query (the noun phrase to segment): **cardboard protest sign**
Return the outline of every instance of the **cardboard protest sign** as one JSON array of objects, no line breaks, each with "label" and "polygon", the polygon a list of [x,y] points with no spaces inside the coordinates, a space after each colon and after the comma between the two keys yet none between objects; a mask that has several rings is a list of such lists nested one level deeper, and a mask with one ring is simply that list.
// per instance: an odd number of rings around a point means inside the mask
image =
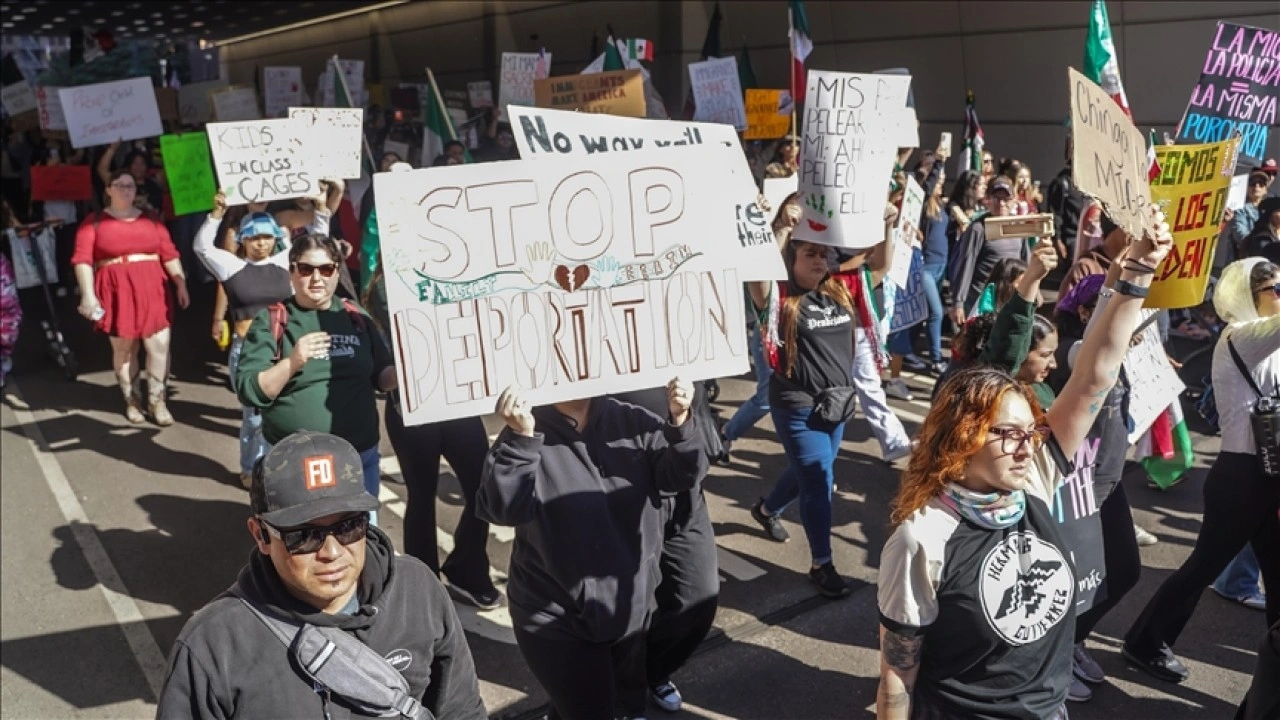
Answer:
[{"label": "cardboard protest sign", "polygon": [[118,140],[124,141],[157,136],[163,133],[162,124],[155,98],[155,94],[149,77],[138,77],[124,80],[60,89],[59,96],[73,147],[78,148],[109,144]]},{"label": "cardboard protest sign", "polygon": [[[1130,384],[1129,415],[1133,423],[1133,429],[1128,436],[1128,441],[1131,446],[1148,430],[1158,417],[1186,387],[1177,373],[1170,365],[1155,321],[1147,324],[1141,335],[1142,341],[1128,349],[1124,362],[1125,372]],[[1143,310],[1143,321],[1147,320],[1157,310]]]},{"label": "cardboard protest sign", "polygon": [[1079,190],[1100,202],[1107,217],[1135,237],[1140,237],[1144,228],[1150,226],[1150,192],[1147,179],[1146,140],[1116,103],[1103,89],[1073,68],[1068,67],[1073,145],[1072,167],[1074,180]]},{"label": "cardboard protest sign", "polygon": [[560,156],[573,157],[611,156],[617,154],[641,154],[656,149],[676,153],[687,153],[705,146],[722,147],[731,151],[722,158],[716,187],[704,188],[699,203],[716,204],[719,221],[736,232],[741,250],[754,258],[748,280],[784,279],[786,275],[771,227],[776,208],[766,211],[758,205],[758,192],[735,131],[727,125],[639,119],[513,106],[509,108],[517,147],[523,160],[539,160]]},{"label": "cardboard protest sign", "polygon": [[804,217],[792,234],[796,239],[855,249],[870,247],[884,241],[884,205],[898,146],[893,132],[905,106],[910,79],[906,76],[856,74],[809,70],[799,174],[799,189],[804,195]]},{"label": "cardboard protest sign", "polygon": [[19,115],[36,109],[37,105],[35,94],[30,86],[24,80],[19,82],[4,86],[0,90],[0,101],[3,105],[5,111],[11,116]]},{"label": "cardboard protest sign", "polygon": [[638,70],[621,70],[585,75],[562,76],[534,81],[535,103],[538,107],[608,114],[627,117],[644,118],[646,113],[643,77]]},{"label": "cardboard protest sign", "polygon": [[284,117],[291,106],[302,105],[302,73],[300,67],[265,67],[263,71],[264,75],[264,105],[265,113],[268,118]]},{"label": "cardboard protest sign", "polygon": [[727,124],[741,131],[747,128],[747,120],[739,78],[736,57],[711,58],[701,62],[689,63],[688,68],[693,95],[696,105],[694,120]]},{"label": "cardboard protest sign", "polygon": [[35,201],[69,201],[92,200],[93,192],[89,165],[34,165],[30,167],[31,177],[31,199]]},{"label": "cardboard protest sign", "polygon": [[898,288],[905,288],[908,284],[911,262],[912,251],[920,248],[921,244],[916,236],[925,198],[923,188],[909,175],[895,229],[893,256],[889,277]]},{"label": "cardboard protest sign", "polygon": [[205,132],[195,132],[179,135],[165,135],[160,138],[161,150],[165,173],[171,196],[175,215],[183,215],[211,210],[213,205],[213,196],[216,191],[208,137]]},{"label": "cardboard protest sign", "polygon": [[254,89],[249,87],[236,87],[232,86],[210,94],[210,101],[212,105],[214,117],[220,122],[237,122],[260,119],[261,115]]},{"label": "cardboard protest sign", "polygon": [[1247,168],[1261,164],[1265,154],[1270,131],[1277,123],[1277,105],[1280,101],[1280,32],[1220,21],[1206,59],[1197,85],[1193,88],[1189,104],[1175,134],[1177,142],[1211,143],[1228,139],[1238,131],[1241,135],[1239,162]]},{"label": "cardboard protest sign", "polygon": [[363,146],[363,108],[298,108],[288,108],[289,117],[297,126],[295,131],[302,140],[308,159],[308,168],[318,178],[350,179],[360,177]]},{"label": "cardboard protest sign", "polygon": [[184,85],[179,88],[179,113],[182,124],[193,126],[198,126],[214,120],[213,107],[211,100],[211,95],[230,86],[225,80],[214,80]]},{"label": "cardboard protest sign", "polygon": [[207,132],[220,188],[225,193],[228,206],[288,198],[313,196],[319,193],[318,176],[308,167],[309,157],[295,122],[285,118],[227,123],[209,123]]},{"label": "cardboard protest sign", "polygon": [[37,102],[37,110],[40,128],[44,130],[57,131],[67,131],[66,119],[62,107],[59,92],[61,88],[53,87],[37,87],[34,91]]},{"label": "cardboard protest sign", "polygon": [[502,57],[502,64],[499,85],[498,105],[501,120],[508,121],[507,108],[512,104],[531,106],[535,105],[535,81],[549,77],[552,53],[511,53],[503,52]]},{"label": "cardboard protest sign", "polygon": [[746,89],[745,94],[745,108],[747,120],[747,127],[743,137],[747,140],[777,139],[785,137],[791,126],[792,113],[796,110],[789,90],[772,90]]},{"label": "cardboard protest sign", "polygon": [[722,168],[736,150],[713,145],[677,152],[627,153],[455,166],[374,175],[383,262],[403,412],[408,425],[490,413],[497,395],[511,383],[523,388],[523,398],[536,405],[663,385],[675,375],[692,380],[743,373],[749,367],[741,284],[754,269],[732,226],[725,223],[714,193],[705,192],[723,181]]},{"label": "cardboard protest sign", "polygon": [[472,109],[488,108],[493,106],[492,86],[488,80],[476,82],[468,82],[468,89],[469,103]]},{"label": "cardboard protest sign", "polygon": [[[929,311],[924,283],[933,281],[926,276],[923,270],[922,252],[918,249],[912,249],[910,257],[906,286],[897,286],[894,298],[894,304],[890,322],[890,332],[896,332],[911,327],[927,319]],[[894,263],[898,262],[896,257]]]},{"label": "cardboard protest sign", "polygon": [[1230,188],[1238,138],[1217,143],[1197,145],[1163,145],[1155,147],[1161,174],[1151,182],[1151,198],[1163,210],[1173,235],[1174,247],[1156,271],[1144,308],[1184,308],[1199,305],[1204,299],[1213,266],[1213,259]]}]

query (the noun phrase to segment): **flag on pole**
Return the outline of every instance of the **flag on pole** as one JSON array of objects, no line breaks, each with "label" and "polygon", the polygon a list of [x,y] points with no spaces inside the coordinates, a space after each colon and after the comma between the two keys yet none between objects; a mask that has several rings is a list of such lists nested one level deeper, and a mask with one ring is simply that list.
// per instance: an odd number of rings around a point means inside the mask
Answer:
[{"label": "flag on pole", "polygon": [[1149,144],[1147,154],[1148,165],[1147,172],[1148,182],[1154,182],[1159,176],[1161,172],[1161,168],[1157,159],[1156,148],[1157,141],[1154,129],[1149,131]]},{"label": "flag on pole", "polygon": [[1127,116],[1132,117],[1122,82],[1116,52],[1111,33],[1105,0],[1094,0],[1088,28],[1084,58],[1084,74],[1113,98]]},{"label": "flag on pole", "polygon": [[791,45],[792,63],[792,86],[793,100],[798,103],[804,101],[806,90],[806,80],[805,61],[813,49],[809,25],[802,0],[791,0],[789,10],[789,36]]},{"label": "flag on pole", "polygon": [[605,46],[603,72],[622,70],[625,69],[625,64],[621,53],[617,44],[611,34]]},{"label": "flag on pole", "polygon": [[740,52],[738,63],[738,67],[740,86],[742,90],[755,89],[759,87],[758,81],[751,62],[748,48],[744,41],[743,47]]},{"label": "flag on pole", "polygon": [[[421,101],[424,131],[421,164],[424,168],[430,166],[439,155],[443,154],[446,142],[459,139],[452,120],[431,70],[426,68],[429,90]],[[469,152],[466,160],[470,162]]]},{"label": "flag on pole", "polygon": [[1139,440],[1138,456],[1141,464],[1151,480],[1163,490],[1175,485],[1179,479],[1194,463],[1194,452],[1180,403],[1175,401],[1160,415],[1144,437]]},{"label": "flag on pole", "polygon": [[[721,56],[720,28],[722,19],[720,4],[716,2],[708,26],[707,32],[701,49],[700,60],[704,61],[709,58]],[[691,87],[687,94],[683,109],[684,120],[692,120],[696,112],[696,106]]]},{"label": "flag on pole", "polygon": [[[335,102],[335,107],[353,108],[361,106],[352,99],[346,83],[346,79],[336,55],[331,58],[329,69],[332,76]],[[363,169],[371,175],[377,171],[372,152],[367,139],[361,132],[363,151],[362,155],[363,161]]]},{"label": "flag on pole", "polygon": [[974,94],[971,90],[967,92],[964,129],[964,142],[960,165],[961,170],[972,170],[981,172],[984,149],[984,134],[977,117]]},{"label": "flag on pole", "polygon": [[654,46],[652,42],[646,39],[631,38],[617,41],[617,47],[622,56],[628,60],[638,60],[653,61],[654,55]]}]

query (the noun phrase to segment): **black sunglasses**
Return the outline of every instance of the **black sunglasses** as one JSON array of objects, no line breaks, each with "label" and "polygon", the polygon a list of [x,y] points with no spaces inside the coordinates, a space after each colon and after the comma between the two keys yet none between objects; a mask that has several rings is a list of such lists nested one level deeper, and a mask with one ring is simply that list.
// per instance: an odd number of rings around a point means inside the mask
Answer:
[{"label": "black sunglasses", "polygon": [[313,265],[301,262],[298,262],[293,264],[295,270],[301,277],[310,277],[317,271],[325,278],[331,278],[337,271],[338,267],[336,263],[329,263],[321,265]]},{"label": "black sunglasses", "polygon": [[319,551],[323,546],[328,536],[332,534],[340,544],[347,545],[360,541],[366,537],[368,526],[368,516],[366,512],[346,518],[329,526],[305,526],[293,529],[277,529],[259,518],[259,522],[266,528],[268,533],[281,539],[288,553],[292,555],[309,554]]}]

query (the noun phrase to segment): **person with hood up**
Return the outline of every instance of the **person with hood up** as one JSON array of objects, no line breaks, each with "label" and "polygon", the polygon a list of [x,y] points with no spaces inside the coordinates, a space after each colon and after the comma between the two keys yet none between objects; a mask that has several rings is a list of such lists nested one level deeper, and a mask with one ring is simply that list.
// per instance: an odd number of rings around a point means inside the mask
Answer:
[{"label": "person with hood up", "polygon": [[300,431],[278,442],[255,467],[247,528],[256,545],[235,583],[189,620],[175,642],[157,709],[157,718],[326,718],[330,720],[365,717],[328,688],[318,689],[296,666],[291,651],[255,611],[293,624],[342,629],[385,658],[406,680],[409,695],[439,720],[487,720],[471,655],[461,625],[442,585],[423,563],[407,555],[397,555],[389,537],[368,522],[368,513],[378,508],[377,500],[364,489],[361,458],[352,445],[333,435]]},{"label": "person with hood up", "polygon": [[581,399],[533,408],[515,387],[505,389],[497,400],[496,413],[506,424],[488,453],[477,498],[477,513],[482,520],[516,528],[509,573],[508,600],[517,644],[524,660],[549,697],[555,718],[582,720],[644,716],[647,688],[645,647],[656,591],[661,578],[660,557],[663,547],[662,494],[690,491],[707,471],[709,463],[696,416],[690,412],[695,392],[691,383],[675,378],[667,386],[667,419],[607,396]]}]

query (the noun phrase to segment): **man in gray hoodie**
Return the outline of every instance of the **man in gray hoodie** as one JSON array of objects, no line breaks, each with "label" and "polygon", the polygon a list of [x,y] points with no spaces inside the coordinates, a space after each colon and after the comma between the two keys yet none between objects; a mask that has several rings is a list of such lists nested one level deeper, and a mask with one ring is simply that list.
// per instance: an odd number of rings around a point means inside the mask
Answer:
[{"label": "man in gray hoodie", "polygon": [[251,603],[263,613],[296,623],[344,630],[386,659],[407,681],[410,695],[440,720],[488,720],[480,698],[473,660],[452,604],[436,576],[418,559],[396,554],[388,537],[367,521],[379,502],[364,490],[360,457],[350,443],[331,435],[300,430],[276,444],[255,469],[250,495],[252,515],[246,524],[257,545],[235,584],[190,619],[175,642],[156,718],[323,718],[330,720],[364,717],[332,692],[305,679],[292,664],[289,650],[245,603]]}]

